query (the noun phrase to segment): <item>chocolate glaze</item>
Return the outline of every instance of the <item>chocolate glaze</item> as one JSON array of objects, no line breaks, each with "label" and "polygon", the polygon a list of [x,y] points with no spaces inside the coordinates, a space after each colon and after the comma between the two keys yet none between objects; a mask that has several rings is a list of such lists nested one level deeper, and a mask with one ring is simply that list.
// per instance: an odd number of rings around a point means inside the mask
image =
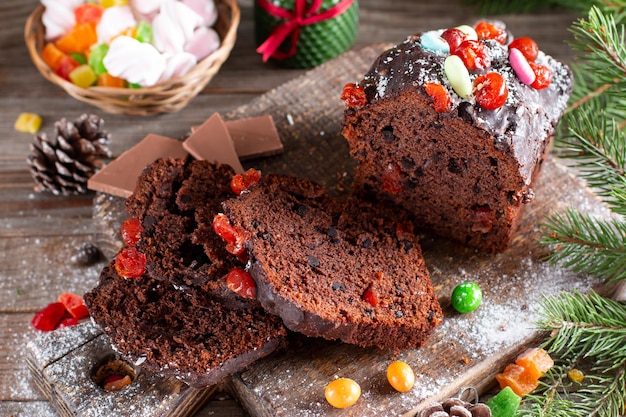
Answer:
[{"label": "chocolate glaze", "polygon": [[368,103],[389,99],[408,89],[414,89],[424,94],[424,84],[430,82],[438,82],[446,88],[453,102],[453,108],[449,117],[460,117],[473,122],[475,126],[480,127],[492,135],[498,148],[504,150],[509,149],[518,160],[520,173],[528,185],[532,183],[532,173],[541,144],[528,138],[539,132],[546,132],[545,137],[551,137],[554,133],[557,123],[567,104],[567,100],[572,90],[571,73],[568,67],[540,51],[535,62],[546,66],[552,71],[552,83],[544,90],[537,90],[520,82],[512,70],[508,57],[508,47],[491,40],[481,41],[487,46],[491,59],[491,66],[487,70],[469,72],[472,83],[479,74],[496,71],[504,76],[509,93],[507,100],[504,106],[496,110],[485,110],[476,103],[473,98],[463,99],[455,93],[443,72],[443,62],[449,54],[423,49],[420,43],[422,33],[408,37],[404,42],[384,52],[373,64],[361,83],[366,92]]}]

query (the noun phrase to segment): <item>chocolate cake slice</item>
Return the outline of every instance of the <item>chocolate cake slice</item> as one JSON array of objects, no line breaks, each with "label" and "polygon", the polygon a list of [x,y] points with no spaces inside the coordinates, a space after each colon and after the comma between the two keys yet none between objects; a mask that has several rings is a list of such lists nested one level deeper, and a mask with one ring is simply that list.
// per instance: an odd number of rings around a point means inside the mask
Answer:
[{"label": "chocolate cake slice", "polygon": [[129,360],[145,369],[168,376],[174,376],[191,386],[198,387],[215,384],[225,376],[242,370],[256,360],[267,355],[283,344],[286,332],[279,318],[268,314],[260,307],[228,309],[218,300],[203,296],[202,303],[192,301],[192,296],[176,289],[168,282],[153,279],[149,274],[137,279],[124,279],[116,273],[113,260],[101,273],[98,285],[83,296],[93,319],[109,337],[118,351]]},{"label": "chocolate cake slice", "polygon": [[212,219],[220,209],[220,202],[235,195],[230,188],[230,181],[235,173],[229,166],[214,164],[206,161],[168,158],[157,160],[146,168],[138,179],[134,193],[126,200],[126,207],[131,216],[137,217],[144,228],[136,248],[147,257],[146,270],[153,279],[166,281],[187,292],[196,292],[195,301],[207,294],[221,299],[232,307],[251,305],[250,301],[239,296],[228,289],[223,278],[233,268],[242,266],[240,262],[226,251],[221,240],[212,229]]},{"label": "chocolate cake slice", "polygon": [[533,191],[557,124],[564,110],[572,88],[571,74],[568,68],[537,49],[537,45],[527,38],[516,42],[500,23],[481,22],[475,26],[431,31],[409,36],[404,42],[385,51],[374,63],[361,81],[346,86],[343,97],[346,104],[343,133],[349,143],[352,156],[358,161],[354,184],[355,194],[373,201],[389,201],[403,207],[416,217],[418,226],[485,252],[501,252],[507,248],[525,205],[534,199]]},{"label": "chocolate cake slice", "polygon": [[401,211],[383,204],[375,205],[355,200],[339,201],[326,196],[322,188],[308,181],[282,176],[263,176],[260,184],[223,203],[224,212],[235,229],[251,237],[244,243],[250,255],[250,272],[256,283],[257,298],[267,311],[281,317],[288,328],[312,337],[320,337],[354,344],[395,350],[418,347],[424,343],[434,328],[442,322],[442,312],[434,292],[418,241]]}]

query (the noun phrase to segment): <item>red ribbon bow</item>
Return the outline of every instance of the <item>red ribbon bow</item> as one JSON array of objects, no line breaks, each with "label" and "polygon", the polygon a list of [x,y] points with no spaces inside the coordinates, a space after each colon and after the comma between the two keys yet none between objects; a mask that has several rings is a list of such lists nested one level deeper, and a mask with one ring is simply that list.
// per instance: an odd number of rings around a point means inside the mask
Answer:
[{"label": "red ribbon bow", "polygon": [[[296,53],[296,49],[301,27],[331,19],[340,15],[346,11],[352,4],[354,0],[342,0],[334,6],[324,11],[317,13],[322,4],[323,0],[312,0],[311,6],[306,10],[307,0],[295,0],[294,9],[290,10],[279,7],[269,2],[269,0],[256,0],[257,4],[271,15],[286,21],[277,26],[266,40],[255,50],[263,55],[263,62],[265,62],[271,57],[280,60],[285,59],[292,56]],[[290,37],[291,43],[290,51],[286,52],[278,50],[280,46],[288,37]]]}]

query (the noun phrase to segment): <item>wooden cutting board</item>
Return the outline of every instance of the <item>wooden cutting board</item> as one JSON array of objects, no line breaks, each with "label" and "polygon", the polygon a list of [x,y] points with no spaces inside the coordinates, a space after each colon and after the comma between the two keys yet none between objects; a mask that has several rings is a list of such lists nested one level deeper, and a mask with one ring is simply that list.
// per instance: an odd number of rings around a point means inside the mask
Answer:
[{"label": "wooden cutting board", "polygon": [[[573,290],[601,289],[594,279],[542,262],[542,249],[537,244],[541,224],[546,214],[571,206],[597,216],[609,216],[609,212],[570,170],[549,158],[534,202],[528,206],[511,248],[506,252],[495,256],[480,254],[449,242],[428,236],[422,238],[423,252],[439,299],[444,309],[445,321],[421,349],[403,351],[397,355],[373,348],[365,349],[341,343],[293,336],[289,348],[253,364],[249,369],[226,380],[222,386],[238,398],[252,416],[413,416],[420,406],[433,400],[455,396],[462,387],[473,386],[482,392],[492,383],[493,377],[524,347],[537,341],[538,336],[533,327],[542,296]],[[349,190],[355,164],[349,156],[347,143],[340,135],[343,107],[340,96],[344,83],[359,80],[374,60],[388,45],[377,45],[348,53],[293,80],[226,115],[225,120],[268,114],[273,116],[284,145],[284,153],[278,156],[246,162],[247,167],[253,166],[266,172],[287,173],[314,180],[326,186],[331,194],[340,196]],[[99,240],[102,248],[113,254],[121,244],[116,237],[123,214],[122,199],[99,195],[94,206],[94,219],[101,233]],[[349,377],[361,384],[362,396],[355,406],[343,410],[332,409],[324,400],[324,387],[335,377]],[[484,298],[481,307],[473,313],[460,315],[451,308],[449,297],[454,286],[466,280],[476,281],[483,288]],[[395,393],[386,381],[386,367],[394,358],[409,362],[416,374],[416,384],[409,393]]]}]

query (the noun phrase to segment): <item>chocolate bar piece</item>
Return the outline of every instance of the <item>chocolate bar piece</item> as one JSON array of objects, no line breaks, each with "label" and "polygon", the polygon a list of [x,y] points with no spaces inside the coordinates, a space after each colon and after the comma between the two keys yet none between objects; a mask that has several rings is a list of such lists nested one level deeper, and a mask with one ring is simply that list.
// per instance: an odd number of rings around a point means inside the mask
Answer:
[{"label": "chocolate bar piece", "polygon": [[222,119],[218,113],[215,113],[208,119],[183,142],[183,146],[191,155],[200,160],[207,160],[214,163],[217,162],[230,165],[234,169],[236,173],[243,173],[244,170],[240,162],[230,135]]},{"label": "chocolate bar piece", "polygon": [[114,160],[109,163],[101,170],[92,176],[88,181],[88,188],[92,190],[106,193],[125,198],[129,197],[132,193],[136,184],[136,180],[145,167],[159,158],[164,157],[184,158],[188,155],[181,141],[154,134],[149,134],[136,145],[123,153]]}]

